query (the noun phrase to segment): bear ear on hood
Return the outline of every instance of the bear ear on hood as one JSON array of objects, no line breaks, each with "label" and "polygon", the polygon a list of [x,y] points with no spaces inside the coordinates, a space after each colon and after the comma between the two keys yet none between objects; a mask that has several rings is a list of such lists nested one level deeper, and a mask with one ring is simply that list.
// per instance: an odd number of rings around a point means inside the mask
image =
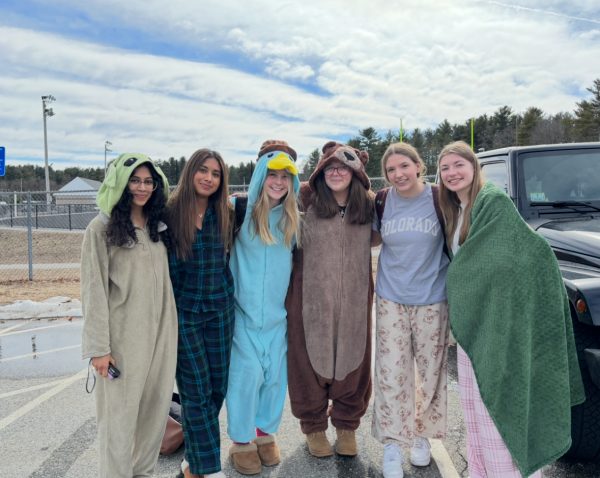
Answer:
[{"label": "bear ear on hood", "polygon": [[365,167],[369,160],[369,155],[367,151],[363,150],[356,150],[358,156],[362,163]]},{"label": "bear ear on hood", "polygon": [[322,154],[314,170],[309,179],[310,186],[314,191],[316,178],[320,175],[327,166],[333,162],[338,161],[344,164],[350,168],[355,176],[360,180],[364,187],[368,190],[370,189],[370,181],[366,173],[365,166],[369,158],[368,152],[359,150],[351,146],[342,144],[335,141],[329,141],[322,146]]},{"label": "bear ear on hood", "polygon": [[332,151],[330,150],[343,146],[342,144],[335,141],[328,141],[330,142],[325,143],[322,148],[322,155],[323,157],[328,156]]}]

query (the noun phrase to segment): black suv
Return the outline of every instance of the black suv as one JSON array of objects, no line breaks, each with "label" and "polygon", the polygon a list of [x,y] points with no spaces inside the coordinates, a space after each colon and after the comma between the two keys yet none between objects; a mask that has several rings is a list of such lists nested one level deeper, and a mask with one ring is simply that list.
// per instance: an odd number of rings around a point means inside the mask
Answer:
[{"label": "black suv", "polygon": [[600,143],[581,143],[511,147],[477,153],[486,179],[493,182],[509,195],[525,221],[548,241],[557,257],[569,299],[579,360],[587,398],[583,404],[573,408],[572,419],[572,446],[567,455],[575,458],[599,461],[600,457]]}]

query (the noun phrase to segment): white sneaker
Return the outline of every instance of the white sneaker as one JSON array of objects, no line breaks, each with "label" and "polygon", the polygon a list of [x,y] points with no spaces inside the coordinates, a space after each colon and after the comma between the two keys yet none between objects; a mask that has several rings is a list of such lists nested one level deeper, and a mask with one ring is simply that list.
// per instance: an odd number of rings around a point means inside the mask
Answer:
[{"label": "white sneaker", "polygon": [[[221,471],[218,472],[209,474],[203,476],[207,478],[226,478],[226,475]],[[184,458],[181,464],[181,467],[182,473],[186,472],[189,467],[189,464],[185,458]]]},{"label": "white sneaker", "polygon": [[382,469],[384,478],[403,478],[404,474],[402,468],[402,464],[404,460],[402,451],[399,445],[395,443],[387,443],[384,448],[383,464]]},{"label": "white sneaker", "polygon": [[421,467],[429,465],[431,460],[431,448],[429,440],[425,438],[421,437],[415,437],[411,450],[410,455],[410,460],[412,465]]}]

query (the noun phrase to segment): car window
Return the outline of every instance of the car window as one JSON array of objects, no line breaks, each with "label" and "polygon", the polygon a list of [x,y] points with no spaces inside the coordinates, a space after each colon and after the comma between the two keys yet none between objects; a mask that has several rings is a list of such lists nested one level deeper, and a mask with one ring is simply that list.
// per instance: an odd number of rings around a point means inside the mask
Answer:
[{"label": "car window", "polygon": [[508,174],[507,163],[504,161],[499,161],[497,162],[493,162],[482,164],[482,168],[484,175],[485,180],[491,182],[497,186],[505,192],[508,193]]},{"label": "car window", "polygon": [[600,200],[600,150],[588,150],[579,151],[569,150],[564,150],[552,152],[540,152],[524,153],[520,155],[526,195],[529,201],[585,201]]}]

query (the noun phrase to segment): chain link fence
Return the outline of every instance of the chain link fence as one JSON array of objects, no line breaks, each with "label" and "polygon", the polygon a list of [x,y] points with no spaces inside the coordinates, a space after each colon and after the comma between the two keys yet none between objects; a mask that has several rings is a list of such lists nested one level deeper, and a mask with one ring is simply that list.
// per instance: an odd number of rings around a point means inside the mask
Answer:
[{"label": "chain link fence", "polygon": [[[95,201],[95,191],[50,192],[0,192],[0,283],[8,283],[22,281],[79,281],[80,255],[83,233],[88,224],[99,213]],[[375,191],[385,186],[383,178],[371,178],[372,187]],[[247,185],[230,185],[230,194],[247,191]]]},{"label": "chain link fence", "polygon": [[0,283],[32,280],[78,280],[81,244],[84,231],[87,225],[97,213],[95,202],[95,192],[85,191],[71,191],[67,193],[25,192],[0,193]]}]

